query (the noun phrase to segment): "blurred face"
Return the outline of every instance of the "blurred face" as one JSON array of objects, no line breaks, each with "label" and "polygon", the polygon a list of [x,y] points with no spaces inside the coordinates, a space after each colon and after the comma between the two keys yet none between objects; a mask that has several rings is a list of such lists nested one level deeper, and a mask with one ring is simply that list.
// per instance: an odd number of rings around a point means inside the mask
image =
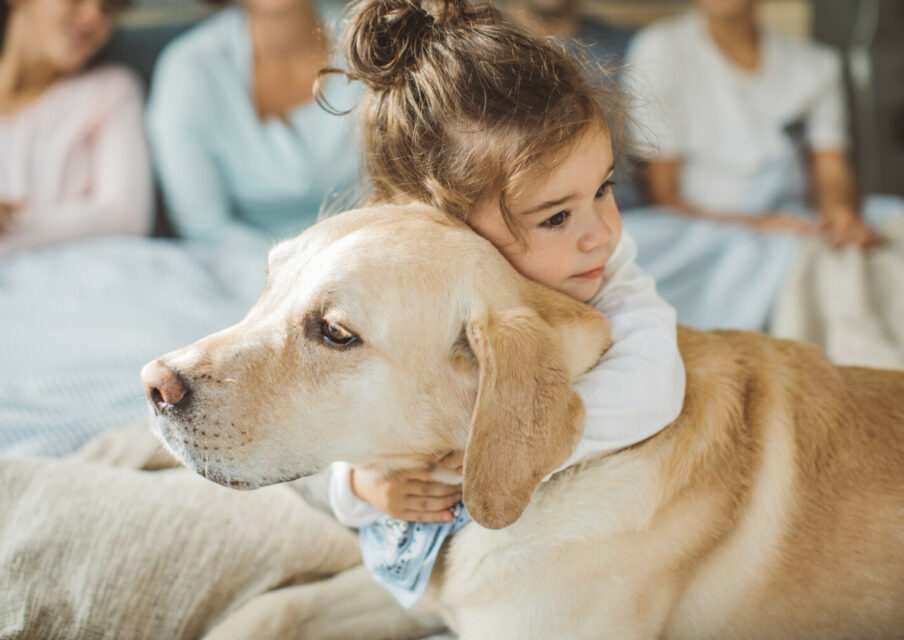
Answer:
[{"label": "blurred face", "polygon": [[14,0],[13,8],[14,14],[29,35],[28,42],[40,58],[56,70],[63,73],[76,71],[86,64],[108,40],[112,32],[115,16],[120,5],[113,0]]},{"label": "blurred face", "polygon": [[569,17],[578,13],[579,8],[577,0],[523,0],[523,4],[528,10],[532,14],[540,17],[552,19]]},{"label": "blurred face", "polygon": [[243,0],[243,4],[247,11],[260,15],[278,15],[302,9],[309,9],[309,4],[308,0]]},{"label": "blurred face", "polygon": [[758,0],[697,0],[698,5],[705,15],[714,19],[730,19],[742,16],[746,16],[754,10]]},{"label": "blurred face", "polygon": [[607,264],[617,246],[621,233],[620,215],[611,190],[614,162],[609,136],[594,127],[583,134],[562,160],[556,164],[554,169],[525,187],[507,203],[511,213],[524,229],[524,240],[520,241],[508,230],[499,206],[498,196],[485,198],[478,204],[469,221],[473,229],[492,243],[522,275],[581,301],[587,302],[600,288]]}]

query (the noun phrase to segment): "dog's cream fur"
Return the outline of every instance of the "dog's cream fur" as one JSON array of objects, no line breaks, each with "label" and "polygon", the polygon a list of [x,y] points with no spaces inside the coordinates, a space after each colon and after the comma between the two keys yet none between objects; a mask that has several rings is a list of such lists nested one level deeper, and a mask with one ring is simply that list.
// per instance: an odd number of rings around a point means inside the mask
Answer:
[{"label": "dog's cream fur", "polygon": [[[337,459],[380,473],[426,465],[432,454],[464,447],[464,501],[476,522],[454,535],[433,575],[427,599],[462,638],[904,638],[904,373],[834,366],[814,347],[746,332],[678,331],[688,376],[684,410],[674,424],[642,443],[541,479],[565,461],[580,437],[584,410],[569,381],[595,364],[609,343],[607,323],[594,309],[521,278],[489,244],[465,227],[428,208],[372,208],[335,216],[271,250],[267,288],[243,322],[149,364],[144,381],[151,387],[163,366],[189,391],[182,404],[157,411],[155,429],[177,458],[215,482],[250,489],[318,472]],[[345,348],[332,345],[323,336],[323,319],[342,326],[359,338]]]}]

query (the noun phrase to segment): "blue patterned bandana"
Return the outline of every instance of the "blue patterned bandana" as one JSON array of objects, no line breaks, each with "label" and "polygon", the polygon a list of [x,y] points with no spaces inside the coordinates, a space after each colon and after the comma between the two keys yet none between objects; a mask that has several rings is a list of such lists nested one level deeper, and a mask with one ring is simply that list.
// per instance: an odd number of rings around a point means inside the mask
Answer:
[{"label": "blue patterned bandana", "polygon": [[373,524],[360,528],[359,539],[364,564],[376,579],[382,585],[407,609],[415,605],[423,595],[444,539],[472,520],[463,504],[459,503],[452,508],[453,518],[450,522],[436,523],[409,522],[382,516]]}]

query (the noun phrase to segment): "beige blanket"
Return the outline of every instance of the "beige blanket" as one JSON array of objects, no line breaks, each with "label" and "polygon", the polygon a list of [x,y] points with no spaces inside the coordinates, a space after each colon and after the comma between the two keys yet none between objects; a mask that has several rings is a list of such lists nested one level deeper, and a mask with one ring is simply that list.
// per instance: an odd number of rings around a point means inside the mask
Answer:
[{"label": "beige blanket", "polygon": [[356,536],[302,498],[304,481],[245,493],[222,488],[172,464],[143,425],[105,434],[77,454],[63,460],[41,459],[0,460],[0,637],[4,639],[108,638],[112,639],[253,638],[413,638],[438,630],[435,624],[403,610],[385,591],[375,585],[361,565]]},{"label": "beige blanket", "polygon": [[904,368],[904,216],[899,216],[879,228],[886,241],[881,246],[867,251],[852,249],[834,250],[820,240],[809,239],[804,242],[791,275],[788,279],[775,308],[771,332],[779,337],[809,341],[822,347],[836,363],[871,366],[882,368]]}]

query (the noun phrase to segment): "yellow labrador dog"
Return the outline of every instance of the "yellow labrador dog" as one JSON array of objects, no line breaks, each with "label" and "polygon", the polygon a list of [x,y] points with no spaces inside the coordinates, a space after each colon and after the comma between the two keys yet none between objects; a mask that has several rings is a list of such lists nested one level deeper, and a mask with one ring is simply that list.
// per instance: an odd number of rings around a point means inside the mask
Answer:
[{"label": "yellow labrador dog", "polygon": [[565,470],[541,482],[568,457],[582,434],[583,406],[569,383],[597,362],[609,343],[607,321],[593,309],[522,278],[492,246],[469,229],[426,207],[365,208],[329,219],[270,251],[267,286],[243,322],[147,364],[142,372],[158,435],[181,461],[212,481],[247,490],[315,473],[341,459],[379,474],[426,465],[434,453],[464,448],[463,497],[474,521],[452,537],[432,577],[427,600],[461,638],[614,638],[904,638],[904,372],[833,366],[816,348],[754,333],[678,331],[688,377],[684,411],[674,423],[647,441]]}]

